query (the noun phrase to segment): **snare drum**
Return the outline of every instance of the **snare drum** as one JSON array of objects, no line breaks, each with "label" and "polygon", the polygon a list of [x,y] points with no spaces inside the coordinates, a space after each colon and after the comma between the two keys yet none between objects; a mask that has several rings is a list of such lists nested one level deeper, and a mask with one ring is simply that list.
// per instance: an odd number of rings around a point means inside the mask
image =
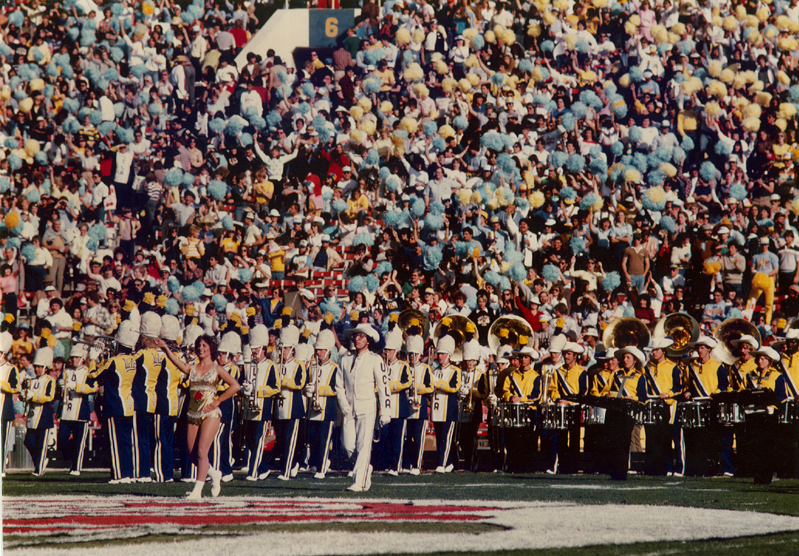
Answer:
[{"label": "snare drum", "polygon": [[640,411],[636,422],[640,425],[660,425],[667,424],[669,419],[669,413],[667,405],[663,402],[659,400],[652,400],[645,404],[644,404]]},{"label": "snare drum", "polygon": [[795,399],[789,399],[781,404],[779,410],[779,416],[778,420],[779,424],[799,424],[799,405]]},{"label": "snare drum", "polygon": [[688,429],[705,427],[709,424],[710,404],[706,401],[692,401],[679,403],[679,419],[682,427]]},{"label": "snare drum", "polygon": [[583,411],[583,423],[586,425],[605,425],[605,418],[606,410],[605,408],[590,406],[584,406]]},{"label": "snare drum", "polygon": [[532,405],[525,403],[504,403],[499,406],[500,413],[499,422],[500,427],[505,428],[530,428],[534,426],[534,417]]},{"label": "snare drum", "polygon": [[745,423],[745,413],[742,407],[736,403],[719,403],[717,408],[716,415],[717,421],[720,425],[727,426],[731,426]]},{"label": "snare drum", "polygon": [[580,407],[577,406],[547,405],[543,407],[542,416],[543,428],[547,430],[566,430],[577,422],[577,414]]}]

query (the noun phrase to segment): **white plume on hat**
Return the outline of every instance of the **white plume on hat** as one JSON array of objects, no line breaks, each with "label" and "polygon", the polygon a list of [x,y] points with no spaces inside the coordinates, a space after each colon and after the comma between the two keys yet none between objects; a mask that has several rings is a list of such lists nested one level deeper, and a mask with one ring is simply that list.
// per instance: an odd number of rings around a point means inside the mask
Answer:
[{"label": "white plume on hat", "polygon": [[296,326],[290,325],[282,329],[280,335],[280,340],[283,347],[296,347],[299,342],[300,332]]},{"label": "white plume on hat", "polygon": [[117,340],[120,345],[131,349],[135,347],[139,338],[139,332],[130,320],[125,320],[120,325],[117,334]]},{"label": "white plume on hat", "polygon": [[304,344],[298,344],[295,349],[295,358],[299,360],[304,362],[308,362],[312,359],[313,355],[313,345],[306,343]]},{"label": "white plume on hat", "polygon": [[266,347],[268,344],[268,330],[265,325],[260,324],[253,327],[250,331],[249,340],[249,344],[252,349],[262,347]]},{"label": "white plume on hat", "polygon": [[35,366],[52,367],[54,356],[54,352],[52,348],[48,347],[44,347],[37,350],[34,358],[33,365]]},{"label": "white plume on hat", "polygon": [[69,355],[71,357],[79,357],[85,359],[88,355],[89,350],[87,344],[81,342],[75,344],[71,349]]},{"label": "white plume on hat", "polygon": [[3,331],[5,332],[0,333],[0,352],[5,353],[9,352],[12,348],[13,340],[13,336],[7,331]]},{"label": "white plume on hat", "polygon": [[230,354],[241,353],[241,338],[236,332],[228,332],[222,336],[218,349],[219,352]]},{"label": "white plume on hat", "polygon": [[386,342],[385,349],[401,350],[402,346],[402,333],[400,329],[396,329],[386,334]]},{"label": "white plume on hat", "polygon": [[335,335],[331,330],[327,329],[326,330],[320,331],[317,337],[315,348],[325,350],[331,351],[335,346]]},{"label": "white plume on hat", "polygon": [[424,347],[424,341],[420,335],[409,336],[406,340],[406,350],[408,354],[422,354]]},{"label": "white plume on hat", "polygon": [[160,336],[161,326],[161,319],[158,314],[152,311],[148,311],[142,315],[140,332],[143,337],[156,338]]},{"label": "white plume on hat", "polygon": [[451,355],[455,352],[455,340],[451,336],[447,335],[439,339],[437,346],[437,353],[445,353]]},{"label": "white plume on hat", "polygon": [[172,315],[163,315],[161,318],[161,326],[160,335],[163,340],[168,341],[176,342],[180,334],[180,325],[178,319]]},{"label": "white plume on hat", "polygon": [[465,361],[476,360],[480,360],[480,345],[478,341],[473,339],[463,345],[463,352],[462,359]]},{"label": "white plume on hat", "polygon": [[183,345],[193,347],[198,338],[203,335],[204,331],[200,326],[195,324],[190,324],[192,325],[187,326],[184,332],[184,341]]}]

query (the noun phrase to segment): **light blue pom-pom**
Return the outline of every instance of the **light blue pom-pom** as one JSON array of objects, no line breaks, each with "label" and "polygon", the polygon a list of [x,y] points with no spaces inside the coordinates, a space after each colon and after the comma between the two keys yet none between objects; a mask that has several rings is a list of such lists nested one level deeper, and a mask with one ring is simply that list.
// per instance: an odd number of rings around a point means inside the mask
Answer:
[{"label": "light blue pom-pom", "polygon": [[600,110],[604,105],[602,101],[594,91],[590,90],[585,90],[580,93],[579,98],[581,102],[595,110]]},{"label": "light blue pom-pom", "polygon": [[542,274],[543,278],[549,282],[557,282],[560,278],[560,272],[557,266],[550,264],[545,264],[542,270]]},{"label": "light blue pom-pom", "polygon": [[485,281],[495,287],[499,284],[501,278],[499,274],[494,271],[489,271],[485,273],[484,278]]},{"label": "light blue pom-pom", "polygon": [[239,139],[242,146],[245,147],[252,145],[254,141],[253,136],[249,133],[242,133]]},{"label": "light blue pom-pom", "polygon": [[423,133],[428,137],[433,137],[437,133],[438,127],[435,121],[428,121],[423,124]]},{"label": "light blue pom-pom", "polygon": [[227,306],[227,299],[223,296],[219,294],[215,294],[212,298],[212,301],[217,311],[221,313],[225,311]]},{"label": "light blue pom-pom", "polygon": [[443,229],[445,226],[445,221],[443,215],[430,213],[425,217],[424,223],[425,227],[431,230],[436,231]]},{"label": "light blue pom-pom", "polygon": [[244,283],[251,281],[253,274],[253,270],[249,268],[238,269],[239,280]]},{"label": "light blue pom-pom", "polygon": [[670,216],[664,215],[659,220],[658,224],[662,229],[671,234],[677,231],[677,226],[675,220]]},{"label": "light blue pom-pom", "polygon": [[512,280],[518,282],[522,282],[526,279],[527,275],[527,270],[525,266],[521,262],[517,262],[512,264],[508,270],[508,277]]},{"label": "light blue pom-pom", "polygon": [[36,256],[36,250],[35,246],[31,243],[25,243],[21,248],[20,253],[21,257],[26,261],[33,261]]},{"label": "light blue pom-pom", "polygon": [[348,289],[351,293],[355,293],[362,292],[365,287],[365,281],[364,277],[360,276],[354,276],[350,281],[348,285]]},{"label": "light blue pom-pom", "polygon": [[116,130],[116,134],[119,140],[124,143],[132,143],[134,140],[134,135],[133,131],[127,128],[117,127]]},{"label": "light blue pom-pom", "polygon": [[567,113],[562,116],[561,121],[561,126],[568,131],[574,130],[576,124],[576,120],[574,115],[570,113]]},{"label": "light blue pom-pom", "polygon": [[380,279],[373,274],[368,274],[365,279],[365,285],[370,293],[375,293],[380,285]]},{"label": "light blue pom-pom", "polygon": [[685,160],[686,154],[682,147],[675,147],[672,151],[672,159],[674,163],[678,165],[682,163]]},{"label": "light blue pom-pom", "polygon": [[[647,183],[652,186],[658,186],[662,184],[665,180],[667,176],[661,169],[657,169],[652,171],[647,174]],[[652,210],[663,210],[661,209],[649,209]],[[642,200],[643,203],[643,197]]]},{"label": "light blue pom-pom", "polygon": [[401,179],[395,175],[390,175],[386,180],[386,186],[388,190],[394,192],[399,191],[402,185]]},{"label": "light blue pom-pom", "polygon": [[545,52],[553,52],[554,48],[554,42],[551,40],[546,40],[541,43],[541,50]]},{"label": "light blue pom-pom", "polygon": [[695,147],[694,141],[687,135],[682,138],[681,144],[681,148],[685,151],[688,152],[692,151]]},{"label": "light blue pom-pom", "polygon": [[53,349],[53,355],[54,359],[60,358],[62,359],[66,357],[66,350],[64,345],[62,342],[58,342]]},{"label": "light blue pom-pom", "polygon": [[572,251],[575,255],[579,255],[585,251],[585,239],[581,236],[575,236],[577,237],[572,237],[569,244]]},{"label": "light blue pom-pom", "polygon": [[226,130],[225,130],[228,135],[233,136],[237,136],[246,127],[248,123],[242,116],[235,115],[228,119]]},{"label": "light blue pom-pom", "polygon": [[720,156],[725,157],[729,157],[732,153],[732,145],[724,141],[718,141],[714,148],[715,153]]},{"label": "light blue pom-pom", "polygon": [[501,153],[496,160],[496,165],[504,174],[508,175],[512,174],[516,167],[516,163],[514,158],[507,153]]},{"label": "light blue pom-pom", "polygon": [[363,232],[356,235],[353,240],[352,244],[353,246],[364,245],[370,247],[374,245],[374,239],[368,232]]},{"label": "light blue pom-pom", "polygon": [[504,143],[500,134],[493,130],[491,130],[482,135],[481,140],[480,139],[481,146],[494,151],[500,152],[504,150]]},{"label": "light blue pom-pom", "polygon": [[225,120],[219,117],[212,119],[209,123],[209,130],[216,134],[224,132],[228,123]]},{"label": "light blue pom-pom", "polygon": [[102,115],[102,114],[100,110],[92,110],[89,115],[89,119],[92,124],[96,126],[103,122]]},{"label": "light blue pom-pom", "polygon": [[434,152],[441,152],[446,150],[446,142],[441,136],[437,136],[433,138],[431,146]]},{"label": "light blue pom-pom", "polygon": [[443,259],[443,253],[442,248],[438,247],[436,248],[430,249],[426,252],[424,257],[425,265],[426,269],[438,269]]},{"label": "light blue pom-pom", "polygon": [[177,187],[182,184],[183,172],[180,168],[171,168],[165,175],[164,179],[165,183],[171,187]]},{"label": "light blue pom-pom", "polygon": [[582,172],[585,166],[585,158],[581,155],[577,154],[573,154],[568,157],[566,165],[567,170],[572,173],[577,173]]},{"label": "light blue pom-pom", "polygon": [[631,82],[638,83],[644,81],[644,76],[643,71],[639,66],[634,66],[630,68],[629,75]]},{"label": "light blue pom-pom", "polygon": [[636,143],[642,140],[643,132],[642,128],[636,125],[630,128],[629,133],[629,138],[631,142]]},{"label": "light blue pom-pom", "polygon": [[8,23],[18,28],[22,27],[24,23],[24,15],[21,10],[17,10],[8,14]]},{"label": "light blue pom-pom", "polygon": [[222,201],[226,197],[227,193],[227,184],[220,180],[214,180],[209,183],[208,192],[214,199],[218,201]]},{"label": "light blue pom-pom", "polygon": [[563,167],[566,163],[569,157],[565,152],[561,151],[557,151],[552,154],[550,158],[550,162],[554,167],[558,168]]},{"label": "light blue pom-pom", "polygon": [[501,276],[498,288],[501,291],[508,291],[511,289],[511,285],[510,281],[507,277],[503,276]]},{"label": "light blue pom-pom", "polygon": [[616,270],[608,273],[603,277],[601,282],[603,289],[607,292],[612,292],[621,285],[621,279],[619,274]]},{"label": "light blue pom-pom", "polygon": [[411,211],[415,218],[421,218],[424,214],[426,210],[424,199],[418,198],[411,204]]},{"label": "light blue pom-pom", "polygon": [[362,83],[362,87],[365,93],[370,94],[375,94],[379,93],[382,86],[382,80],[376,77],[372,77],[365,79]]},{"label": "light blue pom-pom", "polygon": [[628,107],[624,102],[620,102],[612,104],[612,110],[614,115],[617,119],[621,119],[625,118],[628,112]]},{"label": "light blue pom-pom", "polygon": [[375,149],[371,149],[367,154],[364,160],[363,164],[367,166],[377,166],[379,163],[379,152]]},{"label": "light blue pom-pom", "polygon": [[620,141],[615,141],[611,147],[612,154],[616,156],[620,156],[623,154],[624,150],[624,144]]},{"label": "light blue pom-pom", "polygon": [[381,276],[386,273],[391,274],[393,271],[393,266],[391,262],[387,261],[382,261],[378,266],[375,271],[375,275]]},{"label": "light blue pom-pom", "polygon": [[165,313],[169,315],[176,316],[178,315],[180,309],[177,300],[174,298],[169,298],[166,303],[165,309]]},{"label": "light blue pom-pom", "polygon": [[193,186],[195,179],[194,175],[188,172],[185,172],[182,178],[182,184],[187,187]]},{"label": "light blue pom-pom", "polygon": [[10,153],[7,158],[9,163],[9,166],[12,171],[16,171],[20,169],[22,165],[22,160],[16,153]]},{"label": "light blue pom-pom", "polygon": [[747,197],[748,193],[745,186],[737,181],[730,187],[729,192],[730,197],[739,201],[743,201]]},{"label": "light blue pom-pom", "polygon": [[316,93],[316,90],[314,86],[311,82],[306,81],[301,85],[300,89],[301,93],[307,97],[314,97]]},{"label": "light blue pom-pom", "polygon": [[222,224],[224,229],[228,231],[233,231],[235,226],[232,218],[230,215],[226,215],[222,220]]},{"label": "light blue pom-pom", "polygon": [[453,123],[457,128],[462,130],[467,128],[469,124],[468,120],[465,116],[461,115],[458,115],[460,116],[457,116],[453,119]]},{"label": "light blue pom-pom", "polygon": [[29,190],[26,196],[29,202],[33,204],[38,204],[41,200],[41,195],[38,189],[32,188],[34,189]]},{"label": "light blue pom-pom", "polygon": [[350,208],[347,202],[342,199],[338,199],[331,204],[331,208],[334,214],[339,214],[345,212]]},{"label": "light blue pom-pom", "polygon": [[704,181],[708,182],[716,179],[717,171],[716,167],[713,163],[709,161],[704,161],[700,167],[700,171],[699,172],[700,176]]},{"label": "light blue pom-pom", "polygon": [[62,128],[65,134],[72,135],[78,133],[80,129],[80,124],[75,118],[69,117],[63,122]]},{"label": "light blue pom-pom", "polygon": [[203,290],[199,290],[191,286],[187,286],[182,289],[181,294],[184,300],[188,302],[196,302],[199,300]]},{"label": "light blue pom-pom", "polygon": [[167,286],[170,293],[175,294],[180,291],[180,283],[178,279],[174,276],[170,276],[167,282]]},{"label": "light blue pom-pom", "polygon": [[[591,161],[589,165],[589,171],[592,175],[599,176],[604,175],[608,173],[608,167],[606,162],[602,159],[597,158]],[[592,206],[595,203],[591,203]]]},{"label": "light blue pom-pom", "polygon": [[107,229],[104,224],[98,223],[90,228],[88,232],[89,236],[98,240],[99,241],[105,241],[107,238]]}]

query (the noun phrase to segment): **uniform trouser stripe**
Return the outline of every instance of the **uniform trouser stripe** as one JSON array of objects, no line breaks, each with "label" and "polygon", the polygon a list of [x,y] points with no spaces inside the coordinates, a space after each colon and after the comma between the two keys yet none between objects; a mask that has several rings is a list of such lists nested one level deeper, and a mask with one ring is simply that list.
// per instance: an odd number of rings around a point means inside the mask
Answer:
[{"label": "uniform trouser stripe", "polygon": [[9,450],[9,446],[11,438],[11,434],[13,425],[13,421],[9,420],[3,422],[2,429],[2,433],[3,437],[2,439],[3,447],[2,460],[0,460],[0,471],[5,471],[6,461],[6,456]]},{"label": "uniform trouser stripe", "polygon": [[50,429],[46,429],[37,439],[37,440],[40,445],[40,449],[38,471],[42,475],[45,471],[47,460],[47,455],[50,433]]},{"label": "uniform trouser stripe", "polygon": [[268,421],[257,421],[255,422],[250,422],[252,427],[252,441],[248,464],[249,476],[256,478],[258,477],[263,455],[263,449],[266,436],[266,432]]},{"label": "uniform trouser stripe", "polygon": [[135,413],[133,421],[133,461],[134,477],[139,477],[139,461],[140,463],[139,452],[140,447],[139,445],[138,422],[138,413]]},{"label": "uniform trouser stripe", "polygon": [[399,453],[396,462],[396,471],[400,472],[402,467],[404,447],[405,445],[405,439],[407,431],[407,420],[403,418],[402,423],[402,430],[400,436],[400,442]]},{"label": "uniform trouser stripe", "polygon": [[218,428],[210,449],[210,455],[209,459],[211,468],[219,470],[221,465],[221,447],[223,440],[224,425],[220,424]]},{"label": "uniform trouser stripe", "polygon": [[161,420],[162,416],[156,413],[153,420],[154,444],[154,449],[153,466],[155,474],[155,478],[157,482],[164,482],[164,472],[162,462],[162,455],[163,449],[161,431]]},{"label": "uniform trouser stripe", "polygon": [[451,448],[453,443],[453,439],[456,426],[455,427],[456,422],[447,422],[446,425],[448,429],[446,436],[447,440],[445,448],[443,464],[446,467],[448,464],[450,457]]},{"label": "uniform trouser stripe", "polygon": [[327,430],[326,440],[323,449],[321,461],[321,468],[317,471],[325,474],[329,459],[330,444],[332,437],[334,421],[331,421],[327,423],[328,432]]},{"label": "uniform trouser stripe", "polygon": [[110,448],[112,473],[113,479],[117,480],[121,478],[121,472],[119,456],[117,425],[113,418],[108,418],[109,442]]},{"label": "uniform trouser stripe", "polygon": [[[75,455],[74,466],[73,470],[80,472],[82,470],[85,448],[89,432],[88,423],[79,423],[78,426],[80,429],[80,438],[79,442],[76,442],[76,449],[77,451]],[[73,436],[74,434],[74,428],[73,430]]]},{"label": "uniform trouser stripe", "polygon": [[287,444],[285,453],[284,474],[285,477],[290,477],[290,473],[292,468],[296,450],[296,446],[299,429],[299,419],[293,419],[288,423],[286,424],[287,428],[286,436],[287,440]]}]

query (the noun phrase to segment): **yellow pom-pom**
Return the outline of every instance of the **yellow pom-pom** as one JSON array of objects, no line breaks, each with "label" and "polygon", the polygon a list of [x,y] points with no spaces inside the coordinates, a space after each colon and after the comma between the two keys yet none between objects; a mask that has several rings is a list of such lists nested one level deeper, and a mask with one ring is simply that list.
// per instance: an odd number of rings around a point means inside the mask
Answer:
[{"label": "yellow pom-pom", "polygon": [[19,214],[16,210],[12,210],[5,216],[4,221],[5,226],[8,230],[12,230],[18,226],[20,222]]},{"label": "yellow pom-pom", "polygon": [[606,7],[608,2],[608,0],[591,0],[592,5],[597,9],[600,10]]},{"label": "yellow pom-pom", "polygon": [[143,297],[143,302],[147,305],[151,305],[151,306],[155,304],[155,295],[151,292],[146,292]]},{"label": "yellow pom-pom", "polygon": [[430,120],[436,120],[440,117],[440,113],[439,110],[434,108],[435,109],[431,109],[429,116]]},{"label": "yellow pom-pom", "polygon": [[659,168],[662,171],[670,178],[676,177],[677,171],[676,167],[670,163],[662,163]]},{"label": "yellow pom-pom", "polygon": [[449,72],[449,68],[447,64],[441,60],[436,60],[433,64],[436,71],[439,75],[447,75]]},{"label": "yellow pom-pom", "polygon": [[425,33],[420,29],[418,28],[413,32],[412,37],[412,41],[417,44],[421,44],[425,39]]},{"label": "yellow pom-pom", "polygon": [[488,201],[486,205],[489,210],[492,211],[496,210],[499,206],[498,200],[495,198],[493,198]]},{"label": "yellow pom-pom", "polygon": [[403,75],[406,81],[406,82],[413,83],[420,81],[424,78],[424,71],[418,63],[412,62],[404,72]]},{"label": "yellow pom-pom", "polygon": [[722,26],[726,31],[731,32],[737,28],[738,24],[738,20],[733,16],[731,15],[726,17],[723,21]]},{"label": "yellow pom-pom", "polygon": [[441,81],[442,90],[448,93],[453,93],[454,89],[458,87],[458,83],[455,79],[451,78],[446,78]]},{"label": "yellow pom-pom", "polygon": [[36,91],[40,91],[45,88],[45,84],[44,80],[40,78],[37,78],[30,81],[28,87],[31,92]]},{"label": "yellow pom-pom", "polygon": [[465,188],[461,188],[456,191],[456,195],[460,204],[465,206],[469,204],[471,200],[472,194],[471,190]]},{"label": "yellow pom-pom", "polygon": [[747,14],[746,10],[744,6],[740,5],[736,7],[735,12],[735,16],[739,21],[743,21],[747,18]]},{"label": "yellow pom-pom", "polygon": [[397,30],[396,35],[396,44],[399,46],[403,46],[409,44],[411,41],[411,37],[410,33],[406,28],[402,27]]},{"label": "yellow pom-pom", "polygon": [[371,111],[373,104],[372,106],[372,101],[367,97],[363,97],[358,100],[358,105],[363,109],[365,113]]},{"label": "yellow pom-pom", "polygon": [[362,144],[366,135],[362,131],[357,129],[353,129],[350,133],[350,139],[352,143],[358,144]]},{"label": "yellow pom-pom", "polygon": [[480,78],[477,74],[473,73],[467,73],[466,78],[472,86],[472,87],[476,87],[481,83],[481,79]]},{"label": "yellow pom-pom", "polygon": [[769,93],[760,91],[762,92],[757,92],[756,99],[757,104],[764,107],[768,107],[770,104],[773,96]]},{"label": "yellow pom-pom", "polygon": [[371,119],[364,119],[360,125],[360,130],[368,136],[372,136],[376,131],[376,122]]},{"label": "yellow pom-pom", "polygon": [[722,110],[718,103],[714,101],[712,101],[705,104],[705,113],[709,116],[714,117],[720,114]]},{"label": "yellow pom-pom", "polygon": [[592,70],[580,71],[580,80],[583,85],[593,83],[597,80],[597,74]]},{"label": "yellow pom-pom", "polygon": [[753,15],[749,15],[747,16],[746,25],[747,27],[751,27],[756,29],[759,27],[760,21],[757,16]]},{"label": "yellow pom-pom", "polygon": [[414,94],[418,97],[424,99],[429,97],[429,89],[422,83],[418,83],[412,87]]},{"label": "yellow pom-pom", "polygon": [[27,97],[20,101],[19,102],[19,108],[20,112],[27,114],[32,110],[33,104],[33,100],[29,97]]},{"label": "yellow pom-pom", "polygon": [[[761,46],[764,42],[763,36],[758,32],[754,32],[749,35],[748,40],[752,45],[757,46]],[[793,42],[796,44],[796,41]]]},{"label": "yellow pom-pom", "polygon": [[538,37],[541,35],[542,31],[540,24],[536,22],[532,22],[529,26],[527,30],[527,34],[531,37]]},{"label": "yellow pom-pom", "polygon": [[503,274],[507,274],[511,266],[509,262],[505,261],[501,263],[500,268],[500,272]]},{"label": "yellow pom-pom", "polygon": [[471,195],[471,202],[480,205],[482,204],[482,197],[478,191],[473,191]]},{"label": "yellow pom-pom", "polygon": [[500,35],[498,35],[501,39],[504,44],[508,46],[514,45],[516,41],[516,34],[511,30],[506,30]]},{"label": "yellow pom-pom", "polygon": [[722,19],[719,15],[715,15],[714,17],[713,15],[711,21],[714,26],[718,27],[722,27],[724,23]]},{"label": "yellow pom-pom", "polygon": [[598,196],[598,198],[596,202],[592,205],[591,209],[593,212],[597,212],[601,211],[604,204],[604,198],[600,196]]},{"label": "yellow pom-pom", "polygon": [[791,210],[793,214],[799,216],[799,196],[792,201],[791,206]]},{"label": "yellow pom-pom", "polygon": [[479,30],[476,28],[468,28],[463,31],[462,35],[466,41],[472,42],[477,35],[479,34]]},{"label": "yellow pom-pom", "polygon": [[769,40],[770,40],[774,39],[777,35],[778,30],[774,27],[770,26],[765,30],[764,37]]},{"label": "yellow pom-pom", "polygon": [[766,290],[766,288],[773,287],[774,283],[770,277],[766,274],[762,272],[757,272],[752,280],[752,284],[753,288],[758,288],[762,290]]},{"label": "yellow pom-pom", "polygon": [[623,175],[625,182],[630,183],[639,183],[641,179],[641,175],[639,171],[635,169],[631,168],[624,171]]},{"label": "yellow pom-pom", "polygon": [[383,114],[385,114],[393,110],[393,106],[391,102],[387,100],[381,102],[379,106],[380,110]]},{"label": "yellow pom-pom", "polygon": [[680,41],[681,36],[676,33],[672,32],[668,32],[668,41],[672,46],[676,44],[676,43]]},{"label": "yellow pom-pom", "polygon": [[534,67],[531,73],[531,81],[535,83],[543,82],[544,78],[542,71],[540,67],[536,66],[537,67]]},{"label": "yellow pom-pom", "polygon": [[623,74],[619,79],[619,85],[622,87],[627,88],[630,86],[631,80],[629,74]]},{"label": "yellow pom-pom", "polygon": [[655,187],[651,187],[645,191],[644,191],[643,195],[644,195],[655,204],[657,205],[665,203],[666,197],[665,190],[660,185]]},{"label": "yellow pom-pom", "polygon": [[712,60],[708,66],[708,73],[714,78],[718,78],[720,75],[723,68],[721,62],[717,60]]},{"label": "yellow pom-pom", "polygon": [[742,124],[744,128],[748,131],[753,132],[757,132],[760,128],[760,118],[748,118],[743,120]]},{"label": "yellow pom-pom", "polygon": [[11,96],[11,92],[10,88],[6,86],[1,90],[0,91],[0,98],[1,98],[5,101],[6,101],[10,100]]},{"label": "yellow pom-pom", "polygon": [[679,22],[672,26],[671,31],[676,34],[680,36],[684,35],[686,33],[686,29],[684,24]]},{"label": "yellow pom-pom", "polygon": [[780,117],[786,120],[793,118],[797,112],[795,105],[791,103],[781,103],[779,106],[779,113]]},{"label": "yellow pom-pom", "polygon": [[25,143],[24,150],[28,157],[34,157],[40,150],[40,145],[38,141],[33,139],[28,139]]},{"label": "yellow pom-pom", "polygon": [[362,107],[358,105],[354,105],[350,110],[350,114],[353,119],[357,122],[358,122],[363,118],[364,112],[363,108]]},{"label": "yellow pom-pom", "polygon": [[285,316],[291,316],[292,314],[292,308],[290,307],[284,307],[282,311],[282,315]]},{"label": "yellow pom-pom", "polygon": [[445,139],[456,136],[456,133],[453,127],[447,124],[441,126],[438,130],[438,135]]},{"label": "yellow pom-pom", "polygon": [[727,96],[728,92],[726,85],[720,81],[714,80],[708,86],[707,90],[709,95],[714,97],[721,98]]},{"label": "yellow pom-pom", "polygon": [[529,200],[531,207],[535,208],[539,208],[545,203],[545,198],[544,194],[540,191],[535,191],[529,196]]},{"label": "yellow pom-pom", "polygon": [[779,71],[777,75],[777,77],[779,81],[782,85],[789,85],[790,83],[790,79],[788,75],[783,71]]},{"label": "yellow pom-pom", "polygon": [[405,117],[400,121],[399,128],[406,131],[410,135],[415,134],[419,126],[419,122],[415,118],[409,117]]},{"label": "yellow pom-pom", "polygon": [[720,81],[727,84],[731,84],[735,77],[735,73],[731,68],[727,68],[722,70],[719,77]]},{"label": "yellow pom-pom", "polygon": [[630,22],[637,27],[640,27],[641,23],[640,16],[637,14],[632,14],[629,19],[628,21]]},{"label": "yellow pom-pom", "polygon": [[799,47],[799,43],[796,38],[792,37],[781,37],[777,42],[777,46],[782,50],[791,52],[795,52]]},{"label": "yellow pom-pom", "polygon": [[551,27],[557,20],[557,16],[552,12],[551,11],[548,11],[544,12],[542,17],[543,21],[546,25]]},{"label": "yellow pom-pom", "polygon": [[782,118],[779,118],[775,120],[775,124],[781,131],[785,131],[787,124],[786,120]]},{"label": "yellow pom-pom", "polygon": [[721,263],[709,260],[704,261],[704,270],[707,275],[714,276],[720,271],[721,267]]},{"label": "yellow pom-pom", "polygon": [[496,42],[496,37],[494,32],[489,30],[484,34],[484,38],[485,42],[492,43],[492,44]]},{"label": "yellow pom-pom", "polygon": [[[466,60],[464,64],[467,67],[473,68],[479,66],[479,62],[474,54],[471,54]],[[479,82],[479,77],[478,79],[478,84]],[[472,74],[470,75],[474,75],[476,74]],[[471,77],[470,80],[471,82]]]},{"label": "yellow pom-pom", "polygon": [[463,93],[467,93],[472,89],[472,85],[470,81],[466,78],[463,78],[458,81],[458,85],[461,90]]},{"label": "yellow pom-pom", "polygon": [[567,50],[571,51],[575,50],[577,41],[579,36],[573,34],[569,34],[564,37],[565,42]]}]

